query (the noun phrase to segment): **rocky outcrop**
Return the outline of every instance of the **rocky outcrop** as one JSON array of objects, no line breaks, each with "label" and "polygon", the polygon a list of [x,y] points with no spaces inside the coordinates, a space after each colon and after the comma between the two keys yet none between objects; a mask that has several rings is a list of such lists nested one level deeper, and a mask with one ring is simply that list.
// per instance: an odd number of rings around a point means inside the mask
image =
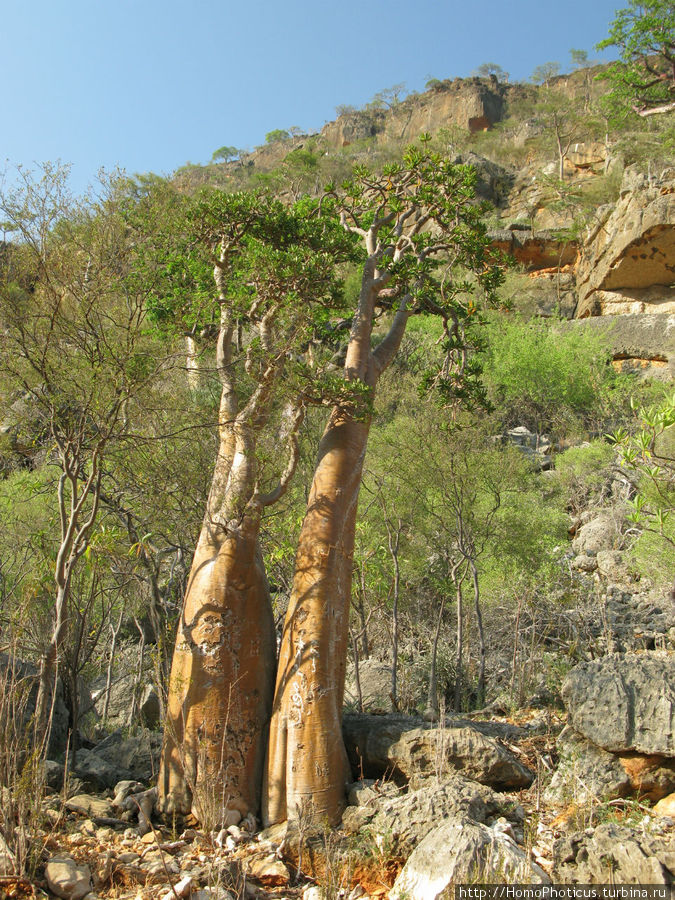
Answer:
[{"label": "rocky outcrop", "polygon": [[459,79],[441,84],[435,89],[406,99],[387,110],[369,109],[345,113],[322,128],[321,135],[330,148],[340,148],[366,138],[375,137],[379,143],[388,144],[394,142],[414,142],[424,132],[436,133],[442,127],[455,126],[470,132],[486,130],[502,118],[504,109],[506,86],[496,84],[488,79]]},{"label": "rocky outcrop", "polygon": [[[28,734],[35,711],[35,706],[38,690],[38,668],[32,664],[7,653],[0,653],[0,690],[13,695],[13,708],[22,721],[15,724],[18,734],[24,733],[26,743],[30,742]],[[51,715],[51,726],[48,753],[52,757],[64,752],[68,744],[69,732],[69,713],[65,702],[63,684],[59,678],[56,686]]]},{"label": "rocky outcrop", "polygon": [[670,839],[632,830],[609,822],[584,832],[578,832],[560,839],[553,845],[554,861],[553,875],[554,881],[566,884],[595,884],[610,883],[617,884],[672,885],[675,877],[675,856]]},{"label": "rocky outcrop", "polygon": [[561,693],[569,714],[569,720],[574,729],[596,745],[614,753],[630,752],[675,757],[675,653],[653,651],[642,653],[613,654],[600,659],[582,663],[571,670],[563,684]]},{"label": "rocky outcrop", "polygon": [[651,179],[632,167],[625,171],[619,201],[613,206],[607,206],[598,211],[596,223],[586,239],[577,271],[577,286],[579,297],[578,317],[641,313],[654,310],[663,313],[675,312],[675,171],[667,170],[657,179]]},{"label": "rocky outcrop", "polygon": [[653,801],[658,801],[669,795],[675,788],[675,759],[657,755],[646,755],[634,753],[614,754],[597,746],[567,726],[558,737],[557,745],[560,756],[558,768],[544,794],[545,801],[554,805],[579,804],[609,800],[635,795]]},{"label": "rocky outcrop", "polygon": [[529,272],[545,269],[553,269],[557,272],[560,268],[572,264],[576,261],[578,249],[576,242],[564,239],[555,231],[541,230],[533,231],[528,228],[515,228],[490,231],[489,236],[493,246],[512,257]]},{"label": "rocky outcrop", "polygon": [[579,330],[588,331],[601,337],[611,353],[615,368],[625,371],[639,370],[652,377],[671,379],[675,378],[675,313],[646,313],[640,314],[595,317],[578,319],[559,325],[560,330]]},{"label": "rocky outcrop", "polygon": [[394,771],[407,779],[460,773],[465,777],[501,790],[526,788],[532,783],[533,775],[508,749],[470,724],[450,724],[438,728],[420,727],[419,721],[401,716],[352,716],[345,717],[343,731],[348,753],[356,772],[361,766],[366,774],[381,774],[387,771]]},{"label": "rocky outcrop", "polygon": [[556,805],[566,805],[570,803],[583,804],[590,802],[627,796],[630,790],[630,782],[618,759],[612,754],[592,744],[568,726],[561,733],[556,744],[560,757],[558,766],[550,783],[544,793],[544,801]]}]

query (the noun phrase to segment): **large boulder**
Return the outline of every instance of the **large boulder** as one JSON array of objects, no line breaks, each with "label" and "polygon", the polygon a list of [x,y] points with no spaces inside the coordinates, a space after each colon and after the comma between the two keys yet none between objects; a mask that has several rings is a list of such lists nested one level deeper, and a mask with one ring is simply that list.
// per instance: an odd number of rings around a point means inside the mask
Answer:
[{"label": "large boulder", "polygon": [[563,805],[573,802],[579,804],[619,798],[634,794],[642,798],[657,801],[669,795],[675,788],[675,758],[634,753],[613,754],[596,746],[568,726],[561,733],[557,742],[560,758],[559,764],[549,785],[544,793],[544,801],[557,805]]},{"label": "large boulder", "polygon": [[460,777],[456,776],[439,783],[431,780],[424,788],[392,796],[390,792],[370,798],[364,806],[349,806],[343,815],[343,826],[348,832],[355,833],[365,827],[380,845],[388,844],[387,849],[396,854],[406,855],[426,836],[433,825],[451,817],[459,816],[481,823],[500,812],[505,800],[488,788]]},{"label": "large boulder", "polygon": [[446,820],[431,830],[412,853],[398,876],[389,895],[390,900],[433,900],[451,884],[483,883],[538,884],[549,883],[549,878],[508,835],[464,818],[457,817]]},{"label": "large boulder", "polygon": [[612,654],[603,658],[580,664],[570,671],[562,687],[561,694],[568,711],[570,723],[577,732],[599,747],[615,753],[632,751],[671,757],[675,756],[675,654],[665,651],[649,651],[641,653]]},{"label": "large boulder", "polygon": [[675,877],[675,853],[672,848],[672,841],[644,831],[636,831],[611,823],[605,823],[593,829],[563,837],[555,842],[553,848],[554,865],[552,874],[554,881],[565,884],[615,884],[672,885]]},{"label": "large boulder", "polygon": [[619,201],[599,214],[594,228],[587,237],[577,269],[577,285],[579,298],[578,317],[658,311],[664,313],[675,312],[675,293],[672,288],[675,263],[675,169],[667,170],[659,180],[651,179],[633,167],[625,171]]},{"label": "large boulder", "polygon": [[408,779],[413,778],[437,776],[442,777],[450,773],[460,773],[465,777],[501,790],[519,789],[530,786],[534,776],[510,751],[495,739],[481,732],[476,726],[466,723],[445,725],[437,728],[421,727],[418,720],[400,716],[361,716],[353,715],[344,717],[343,729],[347,750],[355,770],[362,766],[365,774],[379,775],[387,771],[394,771]]},{"label": "large boulder", "polygon": [[125,738],[120,730],[113,732],[93,748],[92,753],[107,763],[115,767],[120,776],[116,781],[132,777],[143,782],[149,781],[158,771],[162,742],[162,732],[140,729],[137,733]]},{"label": "large boulder", "polygon": [[120,781],[129,777],[129,772],[119,766],[114,762],[91,750],[81,749],[77,751],[72,770],[73,774],[82,781],[85,787],[95,790],[104,790],[112,788]]}]

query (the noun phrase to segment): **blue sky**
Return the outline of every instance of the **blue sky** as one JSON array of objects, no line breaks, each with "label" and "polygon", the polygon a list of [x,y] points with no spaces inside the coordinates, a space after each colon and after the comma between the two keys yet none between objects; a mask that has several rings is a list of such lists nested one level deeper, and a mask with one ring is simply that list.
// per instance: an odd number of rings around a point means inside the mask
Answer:
[{"label": "blue sky", "polygon": [[263,143],[266,132],[295,125],[315,131],[334,118],[336,104],[364,105],[378,91],[404,81],[408,90],[423,90],[426,79],[466,76],[483,61],[498,63],[516,79],[526,79],[538,64],[555,60],[568,69],[570,47],[591,50],[605,35],[621,0],[475,0],[333,0],[327,3],[297,0],[192,0],[191,4],[169,0],[4,0],[0,7],[0,56],[4,68],[0,155],[2,167],[59,159],[73,165],[73,189],[81,192],[101,167],[167,174],[186,162],[206,162],[221,144],[247,148]]}]

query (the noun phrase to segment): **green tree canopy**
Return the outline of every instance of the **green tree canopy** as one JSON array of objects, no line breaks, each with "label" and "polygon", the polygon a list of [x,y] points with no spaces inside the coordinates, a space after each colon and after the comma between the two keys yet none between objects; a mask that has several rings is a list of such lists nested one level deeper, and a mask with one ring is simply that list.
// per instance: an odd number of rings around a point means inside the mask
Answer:
[{"label": "green tree canopy", "polygon": [[671,0],[630,0],[628,7],[619,10],[610,26],[610,35],[596,46],[599,50],[615,47],[619,50],[620,58],[601,77],[609,79],[612,85],[610,104],[614,111],[631,109],[639,115],[645,116],[672,111],[675,107],[675,6]]}]

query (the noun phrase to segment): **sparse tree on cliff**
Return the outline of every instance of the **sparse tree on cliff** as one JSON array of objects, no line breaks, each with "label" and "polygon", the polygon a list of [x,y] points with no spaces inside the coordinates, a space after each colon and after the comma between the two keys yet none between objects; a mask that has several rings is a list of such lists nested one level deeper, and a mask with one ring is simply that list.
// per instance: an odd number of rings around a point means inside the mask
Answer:
[{"label": "sparse tree on cliff", "polygon": [[[360,292],[351,327],[342,376],[345,398],[334,405],[323,436],[299,541],[293,587],[282,638],[264,788],[263,817],[269,823],[295,816],[309,805],[320,819],[338,820],[343,805],[348,767],[341,730],[356,513],[374,396],[378,381],[397,353],[410,315],[422,311],[438,314],[445,324],[448,359],[439,378],[449,397],[462,392],[471,363],[467,358],[463,327],[477,312],[479,288],[489,303],[501,275],[490,263],[480,208],[473,203],[475,172],[471,167],[453,164],[422,146],[408,148],[401,163],[388,166],[379,177],[360,165],[339,192],[332,191],[345,230],[362,238],[366,253]],[[374,339],[374,328],[385,315],[389,326],[379,341]]]}]

